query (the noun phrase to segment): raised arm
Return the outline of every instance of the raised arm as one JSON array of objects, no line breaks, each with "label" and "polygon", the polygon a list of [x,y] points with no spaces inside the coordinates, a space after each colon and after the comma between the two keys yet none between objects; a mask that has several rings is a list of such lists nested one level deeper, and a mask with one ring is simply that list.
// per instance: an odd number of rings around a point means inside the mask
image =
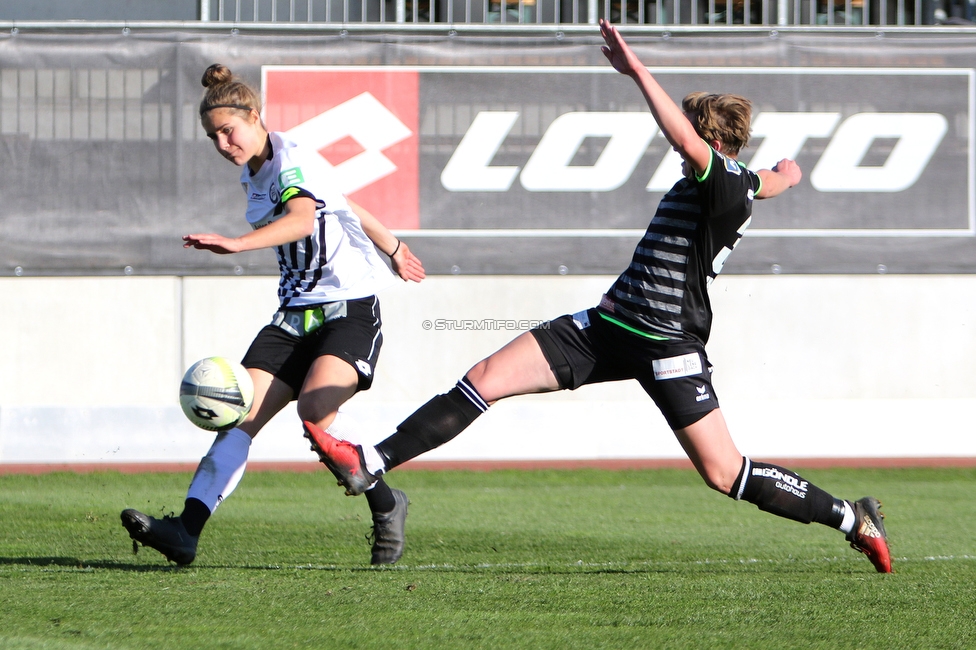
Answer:
[{"label": "raised arm", "polygon": [[711,158],[711,152],[708,144],[703,141],[681,109],[661,87],[633,52],[616,29],[606,20],[601,19],[600,24],[601,34],[606,43],[601,49],[615,70],[634,79],[643,94],[652,114],[667,140],[689,165],[699,174],[706,170]]},{"label": "raised arm", "polygon": [[762,180],[762,186],[755,198],[760,199],[771,198],[798,184],[802,177],[802,173],[798,165],[793,160],[783,159],[773,166],[771,170],[763,169],[756,172]]},{"label": "raised arm", "polygon": [[410,280],[419,282],[425,278],[425,271],[421,262],[410,250],[408,246],[400,240],[375,217],[366,209],[347,198],[348,203],[355,214],[359,217],[363,230],[380,252],[384,253],[390,257],[393,269],[404,281]]}]

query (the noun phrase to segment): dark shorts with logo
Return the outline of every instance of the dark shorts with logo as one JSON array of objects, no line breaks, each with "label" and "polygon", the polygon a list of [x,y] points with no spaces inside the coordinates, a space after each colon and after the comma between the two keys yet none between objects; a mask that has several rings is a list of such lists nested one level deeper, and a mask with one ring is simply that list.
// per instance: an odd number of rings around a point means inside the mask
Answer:
[{"label": "dark shorts with logo", "polygon": [[672,429],[681,429],[694,423],[719,406],[719,402],[711,383],[711,368],[703,346],[695,341],[676,340],[658,341],[641,336],[604,319],[595,308],[573,315],[565,315],[541,325],[532,331],[562,388],[573,390],[583,385],[635,378],[655,402]]},{"label": "dark shorts with logo", "polygon": [[267,325],[259,332],[242,360],[244,367],[263,370],[282,380],[293,389],[295,398],[299,394],[312,363],[319,357],[331,355],[346,361],[356,369],[359,376],[358,390],[367,390],[371,385],[382,341],[380,310],[376,296],[347,301],[347,315],[325,323],[313,332],[304,336],[297,336],[275,325]]}]

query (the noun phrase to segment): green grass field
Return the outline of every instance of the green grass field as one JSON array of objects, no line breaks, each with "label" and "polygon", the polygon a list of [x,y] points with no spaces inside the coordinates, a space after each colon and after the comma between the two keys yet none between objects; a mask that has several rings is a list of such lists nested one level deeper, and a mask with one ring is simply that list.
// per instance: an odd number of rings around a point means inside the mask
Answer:
[{"label": "green grass field", "polygon": [[328,473],[250,473],[208,524],[195,564],[180,570],[146,547],[135,556],[117,515],[126,506],[157,514],[180,510],[189,474],[0,475],[0,648],[762,648],[976,648],[976,469],[890,469],[886,470],[805,470],[804,477],[841,497],[856,498],[871,492],[884,502],[896,573],[881,576],[834,531],[779,519],[710,491],[691,471],[396,472],[389,479],[411,497],[407,551],[397,567],[370,568],[366,500],[344,497]]}]

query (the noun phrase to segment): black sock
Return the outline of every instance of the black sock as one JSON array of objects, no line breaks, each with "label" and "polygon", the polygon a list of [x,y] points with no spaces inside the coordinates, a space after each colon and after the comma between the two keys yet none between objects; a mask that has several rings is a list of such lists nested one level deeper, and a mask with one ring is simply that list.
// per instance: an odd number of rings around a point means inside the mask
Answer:
[{"label": "black sock", "polygon": [[394,510],[396,503],[392,490],[381,476],[372,488],[368,489],[364,493],[369,506],[372,513],[388,513]]},{"label": "black sock", "polygon": [[741,499],[754,504],[761,510],[786,518],[805,523],[817,522],[838,529],[843,521],[845,511],[844,502],[834,497],[787,469],[774,465],[752,461],[744,456],[743,464],[738,477],[732,487],[729,496],[737,500]]},{"label": "black sock", "polygon": [[189,498],[185,500],[184,509],[180,516],[183,524],[189,534],[195,537],[199,536],[206,523],[211,516],[211,512],[207,506],[200,500],[193,498]]},{"label": "black sock", "polygon": [[464,378],[447,393],[434,397],[411,415],[398,426],[396,432],[375,447],[383,458],[388,470],[447,442],[456,436],[487,410],[488,405],[471,384]]}]

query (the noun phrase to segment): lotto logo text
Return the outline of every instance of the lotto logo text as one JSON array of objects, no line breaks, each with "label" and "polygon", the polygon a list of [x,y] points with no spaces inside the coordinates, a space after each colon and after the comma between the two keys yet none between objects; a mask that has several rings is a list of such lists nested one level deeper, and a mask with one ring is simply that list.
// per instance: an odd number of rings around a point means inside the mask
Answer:
[{"label": "lotto logo text", "polygon": [[[479,111],[441,174],[442,187],[451,192],[507,192],[517,180],[528,192],[609,192],[628,182],[659,130],[650,113],[571,112],[560,115],[548,128],[523,167],[492,164],[498,152],[505,145],[520,113],[515,111]],[[749,169],[772,168],[781,158],[795,159],[809,139],[829,138],[829,143],[810,174],[810,185],[819,192],[899,192],[910,188],[919,178],[948,131],[948,119],[939,113],[860,113],[844,118],[837,112],[764,112],[756,116],[752,135],[763,140],[753,155],[746,155]],[[680,155],[670,149],[647,182],[646,190],[665,192],[682,176]],[[585,167],[571,163],[587,138],[609,138],[596,163]],[[896,141],[889,156],[880,167],[861,165],[872,143],[881,138]],[[738,166],[728,161],[737,172]]]}]

